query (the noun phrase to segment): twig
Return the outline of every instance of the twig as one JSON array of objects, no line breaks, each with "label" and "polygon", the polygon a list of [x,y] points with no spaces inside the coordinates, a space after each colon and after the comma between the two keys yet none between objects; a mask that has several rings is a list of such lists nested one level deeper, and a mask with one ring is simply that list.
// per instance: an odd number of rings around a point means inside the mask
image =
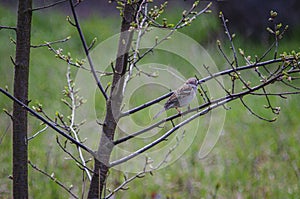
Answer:
[{"label": "twig", "polygon": [[295,95],[300,94],[300,91],[295,91],[297,92],[293,91],[290,91],[292,92],[288,92],[274,93],[251,93],[251,95],[264,96],[266,95],[271,96],[278,96],[285,99],[287,98],[282,96],[291,95]]},{"label": "twig", "polygon": [[295,86],[288,83],[282,80],[281,83],[285,84],[287,86],[296,90],[300,90],[300,87]]},{"label": "twig", "polygon": [[173,93],[174,92],[170,92],[160,97],[156,98],[156,99],[143,104],[144,105],[141,105],[125,112],[120,115],[120,117],[123,117],[134,113],[141,110],[145,109],[147,107],[157,103],[167,98],[168,97],[170,97]]},{"label": "twig", "polygon": [[276,25],[277,27],[276,23],[274,23],[274,27],[275,33],[274,31],[275,44],[274,55],[274,59],[278,58],[277,57],[279,43],[278,39],[279,39],[277,34],[277,30]]},{"label": "twig", "polygon": [[[171,35],[179,28],[181,28],[182,23],[187,23],[183,21],[185,21],[185,17],[182,17],[173,28],[172,28],[168,34],[160,40],[155,42],[155,44],[145,52],[141,55],[139,56],[137,60],[132,63],[135,65],[144,57],[151,52],[159,45],[170,38]],[[210,8],[211,4],[210,2],[204,9],[200,11],[198,15],[205,13],[205,12]],[[195,8],[196,6],[193,5],[189,11],[186,13],[188,14],[192,12]]]},{"label": "twig", "polygon": [[85,54],[87,57],[91,70],[91,71],[96,82],[98,87],[106,100],[108,99],[108,97],[98,77],[97,76],[92,60],[90,56],[88,47],[82,31],[78,20],[76,12],[74,7],[73,2],[72,0],[69,0],[71,9],[75,22],[76,27],[82,43],[84,50]]},{"label": "twig", "polygon": [[83,168],[87,169],[89,172],[93,173],[93,171],[86,166],[81,163],[83,162],[81,162],[74,157],[73,154],[66,150],[66,149],[60,142],[58,136],[56,137],[56,141],[61,149],[66,153],[79,165]]},{"label": "twig", "polygon": [[[76,102],[76,98],[74,92],[74,86],[72,86],[72,81],[70,75],[70,66],[68,66],[67,79],[68,85],[69,95],[68,95],[71,100],[71,110],[72,112],[70,118],[70,124],[69,126],[70,130],[75,138],[75,139],[77,142],[81,142],[79,138],[77,133],[73,127],[74,127],[75,123]],[[81,149],[77,145],[77,149],[79,154],[79,158],[80,158],[85,171],[90,181],[91,181],[92,177],[89,171],[86,167],[86,162],[83,156]]]},{"label": "twig", "polygon": [[[215,80],[219,85],[222,89],[223,90],[228,94],[226,95],[231,95],[231,94],[219,80],[215,77],[216,78],[212,78],[215,79]],[[209,67],[204,64],[203,65],[203,66],[211,77],[212,76],[214,75],[210,72]]]},{"label": "twig", "polygon": [[[193,21],[200,15],[208,11],[212,4],[212,2],[210,2],[205,8],[195,14],[190,18],[189,19],[189,20],[184,22],[183,24],[178,26],[177,29],[180,29],[186,26],[187,23],[191,24],[190,23]],[[188,15],[197,7],[195,6],[191,6],[193,7],[189,10],[191,11],[188,11],[186,15]]]},{"label": "twig", "polygon": [[[110,163],[111,168],[112,167],[128,161],[129,160],[146,151],[155,146],[164,140],[168,137],[174,132],[183,126],[187,124],[198,117],[203,115],[213,109],[226,104],[227,103],[236,99],[241,99],[242,103],[244,104],[246,108],[249,108],[243,101],[241,98],[246,95],[261,89],[265,87],[270,84],[274,83],[274,82],[279,79],[284,75],[281,73],[277,74],[277,75],[261,84],[241,92],[215,100],[215,102],[211,102],[211,104],[207,105],[207,108],[206,108],[180,123],[175,126],[167,132],[165,134],[149,144],[141,148],[127,156],[124,157],[118,160],[116,160]],[[250,111],[260,118],[267,121],[271,121],[273,120],[268,120],[264,118],[262,118],[256,114],[250,109],[247,109]],[[199,107],[186,111],[189,112],[196,111],[200,108]],[[298,69],[293,71],[289,71],[288,73],[298,73]],[[182,115],[184,114],[179,114]]]},{"label": "twig", "polygon": [[240,100],[245,108],[253,115],[258,118],[265,121],[269,122],[273,122],[277,119],[275,118],[271,119],[267,119],[261,116],[256,113],[246,104],[242,98],[241,96]]},{"label": "twig", "polygon": [[[75,61],[77,62],[72,62],[72,58],[68,55],[63,55],[62,52],[63,50],[60,48],[56,50],[50,45],[55,44],[65,42],[69,40],[70,38],[71,37],[67,37],[67,38],[51,42],[45,42],[45,44],[35,45],[31,45],[31,48],[48,47],[49,50],[53,52],[56,56],[57,57],[62,60],[67,62],[68,64],[91,72],[91,70],[83,66],[82,67],[83,63],[81,60],[81,62]],[[107,72],[95,71],[97,73],[101,73],[99,74],[105,76],[109,75],[111,75],[114,73]],[[12,43],[16,44],[16,42],[13,38],[10,39]],[[11,56],[11,60],[15,66],[15,63],[12,57]]]},{"label": "twig", "polygon": [[88,48],[88,51],[90,51],[94,46],[97,40],[96,36],[92,41]]},{"label": "twig", "polygon": [[35,111],[19,100],[13,96],[4,89],[0,87],[0,92],[2,93],[15,102],[21,106],[25,109],[35,117],[50,127],[58,133],[64,137],[69,140],[76,145],[80,147],[89,153],[96,158],[97,158],[94,152],[86,146],[81,143],[76,141],[75,139],[58,128],[57,129],[56,125],[46,119],[39,114]]},{"label": "twig", "polygon": [[261,58],[256,61],[259,62],[263,60],[271,51],[274,47],[275,46],[275,42],[273,42],[270,47],[266,50],[262,56],[259,57]]},{"label": "twig", "polygon": [[11,122],[9,122],[5,130],[1,136],[0,139],[0,145],[1,145],[3,140],[7,133],[11,125]]},{"label": "twig", "polygon": [[65,2],[69,0],[61,0],[56,2],[55,2],[48,5],[35,8],[31,9],[31,11],[36,11],[45,9],[50,8]]},{"label": "twig", "polygon": [[[249,89],[249,85],[243,79],[236,71],[237,67],[238,69],[239,67],[237,56],[236,50],[233,42],[233,38],[229,31],[228,27],[227,26],[227,18],[226,20],[222,12],[220,12],[220,15],[219,15],[223,23],[224,29],[225,29],[225,33],[227,36],[229,40],[231,47],[231,49],[233,53],[234,59],[234,63],[230,64],[231,68],[233,69],[235,74],[238,78],[243,84],[245,87]],[[236,79],[234,78],[232,83],[232,93],[234,93],[234,82]],[[227,56],[224,53],[225,57]],[[227,57],[226,60],[228,60]],[[234,65],[235,63],[235,67]]]},{"label": "twig", "polygon": [[[233,69],[229,69],[215,73],[207,77],[203,78],[199,80],[199,84],[204,83],[208,81],[217,77],[232,73],[232,72],[236,72],[245,70],[257,67],[268,65],[275,63],[279,63],[283,61],[282,57],[277,59],[267,60],[267,61],[256,63],[250,65],[240,66],[239,68]],[[144,109],[163,100],[172,95],[172,92],[170,92],[154,100],[152,100],[134,108],[122,113],[120,117],[128,116],[129,115]],[[292,58],[288,58],[284,60],[286,61],[291,61],[295,59],[291,57]]]},{"label": "twig", "polygon": [[[74,62],[73,62],[70,60],[72,59],[67,56],[62,54],[62,49],[56,49],[58,50],[54,49],[48,42],[48,45],[47,45],[50,51],[51,51],[60,59],[67,62],[69,65],[74,66],[81,69],[91,72],[92,71],[88,68],[84,67],[82,63]],[[113,72],[109,72],[97,71],[98,70],[94,71],[99,74],[101,75],[99,76],[106,76],[113,75]]]},{"label": "twig", "polygon": [[[128,74],[125,79],[123,89],[123,95],[125,92],[125,90],[128,83],[132,76],[133,69],[135,65],[134,63],[138,58],[139,51],[141,39],[143,35],[143,27],[146,21],[147,11],[148,13],[147,8],[148,2],[145,0],[143,0],[139,7],[138,11],[136,15],[136,22],[138,25],[138,33],[137,38],[135,44],[135,48],[133,54],[133,59],[130,65],[129,64]],[[142,11],[142,8],[145,3],[145,15],[140,23],[139,24],[138,18],[139,20],[139,15]],[[145,27],[145,31],[147,28],[148,27]]]},{"label": "twig", "polygon": [[18,29],[16,27],[6,26],[0,26],[0,30],[5,29],[10,30],[14,30],[15,31]]},{"label": "twig", "polygon": [[[178,147],[180,143],[183,139],[185,134],[185,130],[180,137],[176,137],[176,144],[172,147],[169,150],[166,154],[164,158],[154,167],[151,166],[151,160],[150,162],[149,158],[146,158],[145,164],[143,170],[139,172],[133,176],[127,179],[127,176],[124,181],[124,182],[108,194],[105,198],[105,199],[109,199],[114,194],[120,190],[124,189],[125,186],[135,179],[144,177],[146,173],[151,173],[154,171],[159,169],[165,163],[167,163],[167,160],[173,151]],[[147,170],[147,166],[149,165],[150,169]]]},{"label": "twig", "polygon": [[265,95],[266,100],[268,105],[265,106],[266,109],[271,109],[273,113],[278,115],[280,111],[280,108],[276,107],[274,108],[272,105],[268,95],[265,94],[267,93],[265,88],[262,88],[263,92]]},{"label": "twig", "polygon": [[29,141],[37,136],[41,133],[47,130],[48,126],[47,125],[42,129],[40,130],[32,136],[27,139]]},{"label": "twig", "polygon": [[74,193],[73,194],[69,188],[68,188],[61,182],[56,178],[55,179],[54,174],[51,174],[51,175],[39,168],[35,165],[29,160],[28,159],[28,163],[32,168],[41,173],[49,178],[54,182],[64,189],[66,191],[73,197],[77,199],[79,199]]},{"label": "twig", "polygon": [[205,91],[202,85],[203,84],[199,84],[200,90],[198,90],[200,94],[200,95],[205,103],[210,102],[210,100],[207,94],[207,91]]},{"label": "twig", "polygon": [[189,123],[200,116],[205,114],[209,111],[232,100],[233,99],[229,98],[221,102],[210,106],[202,111],[195,114],[189,118],[180,123],[176,125],[171,129],[163,135],[149,144],[137,150],[129,155],[114,161],[110,163],[110,167],[114,167],[115,166],[123,163],[135,157],[152,148],[166,139],[171,135],[177,130],[183,126]]},{"label": "twig", "polygon": [[45,43],[44,44],[36,45],[31,45],[31,48],[36,48],[45,47],[49,47],[49,45],[60,43],[63,43],[68,41],[71,37],[69,36],[63,39],[50,42],[45,41]]},{"label": "twig", "polygon": [[226,20],[222,12],[220,12],[220,17],[222,20],[225,31],[225,33],[227,36],[230,42],[232,51],[233,51],[234,60],[235,64],[235,67],[238,68],[238,62],[236,50],[234,45],[232,35],[231,35],[227,26],[227,18]]}]

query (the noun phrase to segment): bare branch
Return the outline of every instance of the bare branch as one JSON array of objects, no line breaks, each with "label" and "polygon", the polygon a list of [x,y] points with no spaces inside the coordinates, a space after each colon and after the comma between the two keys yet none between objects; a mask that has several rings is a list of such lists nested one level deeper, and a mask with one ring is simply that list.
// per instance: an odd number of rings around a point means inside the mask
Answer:
[{"label": "bare branch", "polygon": [[88,48],[88,51],[90,51],[94,46],[97,40],[97,38],[94,38]]},{"label": "bare branch", "polygon": [[46,125],[45,127],[40,130],[32,136],[27,139],[29,141],[37,136],[41,133],[47,130],[48,126]]},{"label": "bare branch", "polygon": [[[75,138],[76,141],[80,143],[81,143],[80,138],[79,140],[78,133],[74,130],[75,120],[76,104],[76,100],[74,88],[70,74],[70,66],[68,66],[67,79],[68,85],[69,95],[68,95],[71,100],[71,110],[72,112],[70,118],[70,123],[69,128]],[[79,152],[79,157],[81,160],[83,167],[84,165],[84,170],[86,173],[90,181],[92,177],[89,171],[86,167],[86,162],[84,158],[80,147],[77,146],[78,154]]]},{"label": "bare branch", "polygon": [[[190,21],[186,21],[186,17],[184,15],[177,23],[173,28],[171,28],[169,33],[164,36],[161,40],[155,42],[155,44],[145,52],[141,55],[139,56],[137,60],[132,63],[134,65],[135,65],[144,57],[151,52],[159,45],[170,38],[171,35],[178,29],[183,27],[187,25],[193,21],[194,19],[194,18]],[[211,3],[209,3],[206,7],[197,14],[197,16],[204,13],[210,9]],[[194,9],[195,9],[197,5],[194,4],[187,13],[188,16]]]},{"label": "bare branch", "polygon": [[[116,160],[110,163],[111,168],[112,167],[123,163],[131,159],[148,150],[163,141],[177,130],[183,126],[187,124],[193,120],[203,115],[204,115],[211,110],[224,105],[229,102],[237,99],[241,99],[242,102],[248,110],[256,116],[267,121],[272,121],[261,117],[256,114],[244,103],[243,102],[241,98],[244,96],[261,89],[274,82],[279,80],[284,74],[280,73],[275,76],[269,79],[261,84],[246,90],[239,93],[232,94],[232,95],[221,98],[211,102],[210,104],[206,106],[206,108],[199,112],[191,116],[191,117],[176,125],[171,129],[163,135],[149,144],[141,148],[127,156],[124,157],[118,160]],[[294,71],[290,71],[286,72],[289,74],[296,73],[299,71],[297,70],[292,70]],[[199,107],[195,108],[187,111],[186,112],[198,111]],[[184,114],[180,114],[178,115],[182,115]]]},{"label": "bare branch", "polygon": [[[213,74],[207,77],[203,78],[199,80],[199,84],[206,82],[217,77],[232,73],[232,72],[236,72],[254,68],[257,67],[268,65],[275,63],[280,63],[284,61],[291,61],[295,59],[292,57],[288,57],[290,58],[285,58],[284,60],[281,58],[269,60],[262,62],[254,63],[250,65],[240,66],[239,68],[231,69],[224,70]],[[171,96],[172,94],[172,92],[170,92],[160,97],[145,103],[142,105],[136,107],[127,111],[122,113],[120,116],[121,117],[127,116],[134,113],[144,109],[165,99]]]},{"label": "bare branch", "polygon": [[77,30],[84,49],[85,54],[87,57],[91,70],[91,71],[96,82],[98,87],[106,100],[108,99],[108,97],[97,75],[91,58],[89,53],[89,49],[88,47],[82,31],[78,20],[74,5],[72,0],[69,0],[71,9]]},{"label": "bare branch", "polygon": [[[141,4],[140,3],[139,8],[136,15],[136,22],[138,26],[138,33],[137,38],[135,44],[135,48],[133,52],[133,58],[130,65],[129,64],[128,74],[125,79],[123,89],[123,93],[125,93],[125,90],[127,85],[129,81],[132,77],[133,73],[133,69],[135,66],[135,64],[134,64],[138,58],[141,39],[144,33],[147,28],[148,24],[144,25],[146,24],[146,18],[148,10],[148,2],[145,0],[143,0]],[[139,22],[139,18],[140,14],[144,5],[144,10],[145,15],[142,20],[143,21]],[[145,25],[147,27],[145,27],[143,26]]]},{"label": "bare branch", "polygon": [[5,136],[6,136],[8,131],[11,126],[11,122],[10,124],[9,122],[5,130],[1,136],[0,137],[0,146],[2,142]]},{"label": "bare branch", "polygon": [[19,100],[13,96],[4,89],[0,87],[0,92],[7,96],[9,98],[13,101],[17,103],[25,109],[35,117],[46,124],[58,133],[64,137],[69,140],[76,145],[80,147],[89,153],[96,158],[96,156],[94,152],[86,146],[79,142],[78,142],[72,137],[58,128],[57,129],[56,125],[46,119],[39,114],[35,111],[27,106],[27,105],[23,103]]},{"label": "bare branch", "polygon": [[289,91],[291,92],[287,92],[273,93],[251,93],[251,95],[264,96],[266,95],[271,96],[277,96],[285,99],[288,98],[284,96],[289,95],[296,95],[300,94],[300,91],[295,91],[297,92],[293,91]]},{"label": "bare branch", "polygon": [[253,115],[258,118],[265,121],[269,122],[273,122],[278,118],[268,119],[267,119],[261,116],[256,113],[246,104],[242,98],[241,96],[240,100],[245,108]]},{"label": "bare branch", "polygon": [[80,199],[69,189],[71,188],[68,188],[61,182],[56,178],[54,177],[54,173],[50,174],[49,174],[45,171],[43,171],[43,170],[39,168],[35,165],[29,160],[28,159],[28,163],[32,168],[41,173],[49,178],[54,182],[64,189],[66,191],[73,197],[77,199]]},{"label": "bare branch", "polygon": [[[220,12],[219,16],[221,19],[222,20],[225,31],[225,33],[227,36],[230,42],[232,52],[233,52],[234,59],[234,63],[230,64],[231,67],[234,71],[234,75],[237,76],[237,77],[232,80],[232,93],[234,93],[234,83],[236,79],[238,79],[242,82],[245,87],[249,89],[249,86],[245,80],[236,72],[236,68],[239,68],[239,64],[238,62],[236,50],[233,41],[233,37],[229,31],[227,24],[228,20],[226,19],[225,18],[222,12]],[[228,61],[228,58],[225,59]],[[224,56],[226,57],[225,53]],[[219,49],[221,49],[220,46]]]},{"label": "bare branch", "polygon": [[[183,140],[185,133],[184,131],[180,137],[176,137],[176,144],[172,147],[169,150],[166,154],[164,158],[154,167],[151,164],[151,160],[148,160],[150,159],[146,157],[146,159],[144,167],[142,171],[141,171],[129,178],[125,177],[125,178],[124,182],[108,194],[105,198],[105,199],[109,199],[114,194],[120,190],[124,189],[124,187],[135,179],[137,178],[141,178],[145,176],[145,174],[150,173],[151,175],[153,171],[157,170],[163,166],[163,164],[168,162],[167,160],[173,151],[178,147],[180,143]],[[147,169],[148,165],[151,168]]]},{"label": "bare branch", "polygon": [[45,47],[49,47],[49,45],[60,43],[63,43],[68,41],[71,37],[69,36],[63,39],[50,42],[45,41],[45,43],[44,44],[36,45],[31,45],[31,48],[36,48]]},{"label": "bare branch", "polygon": [[[215,77],[212,79],[216,79],[215,80],[222,89],[223,90],[228,94],[226,95],[231,95],[231,94],[219,80]],[[213,77],[213,75],[210,71],[208,66],[204,65],[202,66],[205,68],[209,75]]]},{"label": "bare branch", "polygon": [[50,8],[63,3],[69,0],[61,0],[56,2],[55,2],[48,5],[43,6],[31,9],[31,11],[36,11],[45,9]]},{"label": "bare branch", "polygon": [[16,31],[18,29],[16,27],[6,26],[0,26],[0,30],[4,29],[8,30],[12,30]]},{"label": "bare branch", "polygon": [[171,96],[173,92],[170,92],[166,94],[158,98],[157,98],[154,100],[144,103],[144,104],[132,109],[125,112],[120,115],[120,117],[123,117],[134,113],[141,110],[145,109],[145,108],[157,103]]},{"label": "bare branch", "polygon": [[231,45],[231,49],[233,52],[234,60],[236,69],[237,67],[238,69],[238,62],[236,50],[233,42],[233,38],[229,31],[228,26],[227,28],[227,24],[228,20],[226,19],[225,18],[222,12],[220,12],[220,15],[219,15],[223,23],[224,29],[225,29],[225,33],[227,36],[229,40]]},{"label": "bare branch", "polygon": [[214,104],[207,108],[202,111],[195,114],[189,118],[180,123],[176,125],[162,136],[155,140],[149,144],[141,148],[127,156],[124,157],[118,160],[116,160],[110,163],[110,167],[114,167],[115,166],[123,163],[135,157],[152,148],[158,144],[163,141],[171,135],[177,130],[185,125],[189,123],[200,116],[205,114],[211,110],[224,104],[229,102],[229,101],[233,100],[233,98],[229,98],[219,103]]},{"label": "bare branch", "polygon": [[67,154],[79,165],[83,168],[88,170],[89,172],[93,173],[93,171],[86,166],[82,164],[83,163],[78,160],[77,159],[77,158],[72,155],[73,154],[66,150],[66,149],[60,142],[58,136],[56,138],[56,141],[61,149]]},{"label": "bare branch", "polygon": [[[200,15],[207,12],[210,8],[212,4],[212,2],[211,2],[207,4],[205,8],[195,14],[191,17],[187,18],[184,16],[180,22],[180,23],[184,23],[182,25],[178,25],[177,28],[178,29],[185,27],[187,24],[191,24],[192,22],[193,21]],[[194,4],[190,10],[185,14],[187,16],[191,14],[193,10],[197,7],[198,3],[197,5]]]}]

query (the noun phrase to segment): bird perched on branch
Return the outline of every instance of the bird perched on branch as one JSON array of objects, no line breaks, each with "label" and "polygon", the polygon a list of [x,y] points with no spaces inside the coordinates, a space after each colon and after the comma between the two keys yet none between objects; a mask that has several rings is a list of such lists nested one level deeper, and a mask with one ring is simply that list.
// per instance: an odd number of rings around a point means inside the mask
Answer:
[{"label": "bird perched on branch", "polygon": [[168,100],[164,105],[163,109],[158,112],[153,118],[154,119],[155,119],[161,114],[165,111],[169,109],[174,108],[180,113],[181,113],[179,109],[177,108],[189,105],[196,95],[198,80],[194,77],[191,78],[189,78],[183,85],[173,92],[173,93]]}]

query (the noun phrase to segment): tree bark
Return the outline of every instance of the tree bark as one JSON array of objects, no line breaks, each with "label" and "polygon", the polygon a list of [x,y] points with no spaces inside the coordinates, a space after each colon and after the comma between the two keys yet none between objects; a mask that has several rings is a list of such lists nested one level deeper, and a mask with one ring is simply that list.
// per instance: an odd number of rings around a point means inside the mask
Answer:
[{"label": "tree bark", "polygon": [[[28,103],[28,89],[29,69],[30,47],[31,17],[32,18],[31,10],[32,2],[31,0],[19,0],[18,7],[18,14],[16,34],[16,52],[15,61],[14,84],[14,96],[21,101],[26,104]],[[27,163],[28,159],[27,132],[27,111],[21,106],[14,102],[13,107],[13,199],[21,199],[28,198],[28,167]]]},{"label": "tree bark", "polygon": [[125,4],[121,27],[121,32],[119,40],[117,58],[116,63],[111,90],[110,96],[107,102],[106,107],[106,115],[103,127],[103,130],[98,149],[98,156],[100,161],[95,159],[94,170],[94,174],[90,186],[88,197],[89,199],[100,198],[103,193],[109,168],[109,161],[112,150],[114,146],[113,143],[114,136],[117,124],[119,119],[120,109],[123,98],[124,75],[125,75],[128,63],[128,52],[130,48],[132,41],[133,31],[128,31],[130,27],[131,22],[133,22],[135,18],[136,8],[137,4]]}]

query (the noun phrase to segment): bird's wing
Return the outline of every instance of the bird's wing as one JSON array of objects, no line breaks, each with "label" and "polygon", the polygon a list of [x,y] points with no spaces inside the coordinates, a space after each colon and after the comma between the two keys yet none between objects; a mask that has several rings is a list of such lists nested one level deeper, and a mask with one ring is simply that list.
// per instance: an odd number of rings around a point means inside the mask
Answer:
[{"label": "bird's wing", "polygon": [[173,91],[175,92],[173,93],[165,104],[164,107],[166,110],[174,107],[178,107],[180,104],[178,100],[177,93],[177,91]]}]

